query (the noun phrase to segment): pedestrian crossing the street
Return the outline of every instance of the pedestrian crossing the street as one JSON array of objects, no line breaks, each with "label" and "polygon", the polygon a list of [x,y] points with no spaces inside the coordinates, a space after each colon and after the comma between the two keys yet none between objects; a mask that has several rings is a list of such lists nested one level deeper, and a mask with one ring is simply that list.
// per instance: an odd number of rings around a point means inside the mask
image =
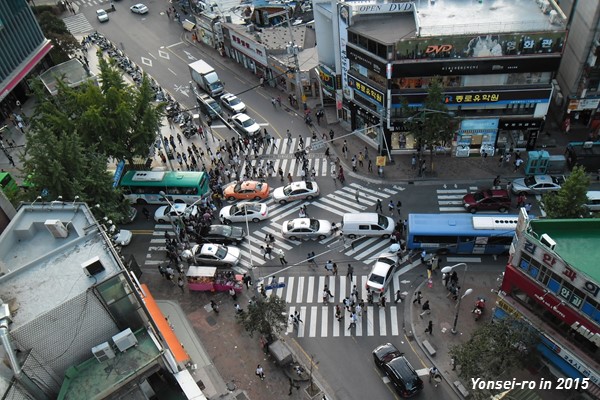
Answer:
[{"label": "pedestrian crossing the street", "polygon": [[92,26],[84,15],[82,13],[70,16],[64,18],[63,21],[70,33],[74,35],[83,33],[88,32],[93,30]]},{"label": "pedestrian crossing the street", "polygon": [[440,212],[464,212],[465,210],[462,199],[468,193],[475,192],[479,190],[477,186],[472,186],[467,189],[458,189],[460,188],[446,189],[447,188],[437,190],[437,198]]},{"label": "pedestrian crossing the street", "polygon": [[[375,296],[374,305],[368,305],[362,310],[355,327],[348,329],[350,324],[349,313],[342,305],[344,298],[349,297],[354,284],[359,291],[359,298],[366,299],[367,295],[365,287],[368,276],[364,275],[354,276],[352,282],[346,275],[336,276],[319,276],[275,278],[278,283],[285,283],[285,287],[276,289],[275,295],[283,299],[290,305],[288,315],[292,315],[298,310],[301,322],[297,325],[289,323],[286,329],[286,334],[291,335],[296,334],[298,338],[309,337],[389,336],[399,336],[401,332],[401,299],[399,303],[394,303],[394,293],[399,289],[404,297],[407,294],[405,284],[410,282],[400,280],[400,274],[396,273],[386,292],[387,305],[383,307],[377,305],[380,296]],[[327,303],[323,303],[322,294],[326,284],[334,297]],[[335,304],[339,304],[342,309],[344,317],[339,322],[335,317]],[[267,295],[274,294],[267,290]]]},{"label": "pedestrian crossing the street", "polygon": [[[270,145],[261,146],[256,154],[251,147],[247,148],[242,154],[242,160],[245,160],[245,156],[248,156],[249,161],[242,161],[240,172],[243,174],[247,166],[259,168],[262,167],[266,174],[270,174],[266,169],[266,164],[267,160],[271,160],[275,172],[271,171],[270,176],[277,176],[277,171],[281,168],[284,174],[284,177],[290,174],[294,177],[301,177],[302,163],[298,161],[293,153],[298,150],[299,139],[295,138],[290,140],[286,139],[273,139]],[[330,162],[325,158],[323,153],[319,153],[309,152],[308,159],[308,171],[315,170],[315,176],[330,176]],[[312,140],[309,136],[304,141],[305,148],[309,148]]]}]

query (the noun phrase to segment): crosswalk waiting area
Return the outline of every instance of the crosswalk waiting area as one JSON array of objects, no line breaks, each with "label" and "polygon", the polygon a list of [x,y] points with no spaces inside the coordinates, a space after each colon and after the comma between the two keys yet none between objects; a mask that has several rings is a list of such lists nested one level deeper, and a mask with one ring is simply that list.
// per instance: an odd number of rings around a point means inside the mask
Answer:
[{"label": "crosswalk waiting area", "polygon": [[[339,224],[344,213],[369,212],[375,212],[377,199],[382,201],[384,212],[388,213],[386,205],[389,199],[398,200],[401,189],[394,189],[386,188],[379,190],[361,185],[357,182],[341,187],[330,193],[309,201],[280,204],[274,201],[271,197],[262,201],[269,206],[269,219],[259,227],[250,222],[250,229],[249,240],[243,242],[240,246],[242,259],[236,270],[240,272],[245,272],[252,266],[258,266],[279,264],[277,257],[263,259],[261,248],[264,244],[265,234],[272,234],[275,238],[274,248],[287,252],[301,245],[302,241],[295,241],[284,238],[281,233],[281,224],[286,220],[298,217],[300,204],[306,205],[309,217],[317,209],[324,210],[329,214],[327,218],[323,218]],[[340,235],[329,237],[318,242],[331,251],[327,254],[316,258],[317,263],[325,263],[327,259],[340,256],[337,252],[370,266],[376,258],[390,246],[389,240],[378,237],[365,238],[359,241],[352,247],[349,240]],[[166,247],[164,232],[172,230],[172,226],[168,224],[156,224],[145,264],[148,266],[157,265],[164,262]],[[288,256],[288,261],[293,264],[305,262]],[[355,198],[357,189],[359,194],[359,203]],[[395,210],[392,218],[399,219]],[[330,254],[333,250],[335,257]]]},{"label": "crosswalk waiting area", "polygon": [[[387,301],[386,307],[382,307],[376,304],[366,306],[359,317],[355,327],[350,328],[350,313],[344,309],[342,302],[344,298],[349,297],[354,284],[359,292],[359,298],[367,299],[366,288],[367,275],[354,276],[352,281],[344,274],[346,268],[342,268],[339,276],[320,276],[273,278],[278,283],[284,283],[285,287],[275,289],[273,293],[267,290],[267,295],[275,295],[285,300],[289,305],[289,315],[299,312],[302,322],[295,326],[290,322],[286,330],[287,335],[295,332],[298,337],[328,337],[351,336],[397,336],[401,334],[401,308],[400,303],[394,303],[394,294],[398,289],[406,296],[406,288],[398,273],[394,276],[385,294]],[[326,284],[333,296],[328,303],[324,303],[322,295]],[[342,309],[344,318],[339,322],[335,316],[335,304],[339,304]],[[320,269],[317,273],[322,275],[325,271]],[[266,282],[271,283],[272,278],[266,278]],[[375,296],[375,302],[379,301],[379,296]]]}]

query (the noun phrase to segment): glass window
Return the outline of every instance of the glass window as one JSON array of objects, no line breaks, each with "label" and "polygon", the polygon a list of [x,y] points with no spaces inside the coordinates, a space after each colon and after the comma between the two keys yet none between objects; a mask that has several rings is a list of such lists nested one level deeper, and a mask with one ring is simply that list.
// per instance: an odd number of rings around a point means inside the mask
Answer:
[{"label": "glass window", "polygon": [[529,275],[534,278],[536,278],[539,272],[539,269],[532,265],[529,269]]},{"label": "glass window", "polygon": [[593,316],[596,311],[596,309],[593,304],[592,305],[589,301],[585,301],[582,306],[581,311],[590,317],[594,317]]},{"label": "glass window", "polygon": [[525,271],[527,271],[529,267],[529,261],[522,258],[520,261],[520,267]]},{"label": "glass window", "polygon": [[550,279],[547,285],[548,289],[554,293],[558,293],[560,289],[560,282],[552,278],[553,279]]}]

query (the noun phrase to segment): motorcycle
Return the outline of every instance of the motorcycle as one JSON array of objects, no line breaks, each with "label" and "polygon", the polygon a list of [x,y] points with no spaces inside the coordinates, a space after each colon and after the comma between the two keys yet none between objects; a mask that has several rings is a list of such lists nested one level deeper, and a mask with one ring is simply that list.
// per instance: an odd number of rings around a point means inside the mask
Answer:
[{"label": "motorcycle", "polygon": [[483,298],[478,298],[472,311],[473,314],[474,312],[475,317],[475,321],[478,321],[481,317],[485,308],[485,304],[486,300]]}]

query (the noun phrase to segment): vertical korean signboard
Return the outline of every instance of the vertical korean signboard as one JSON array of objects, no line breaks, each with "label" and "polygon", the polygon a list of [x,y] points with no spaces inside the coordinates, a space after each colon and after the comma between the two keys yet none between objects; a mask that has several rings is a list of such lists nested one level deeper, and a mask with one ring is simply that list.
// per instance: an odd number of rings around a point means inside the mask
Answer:
[{"label": "vertical korean signboard", "polygon": [[352,100],[352,90],[349,89],[347,81],[350,61],[348,59],[346,46],[348,42],[348,28],[350,25],[350,8],[348,5],[338,4],[339,10],[339,26],[340,48],[341,71],[343,95],[348,100]]}]

